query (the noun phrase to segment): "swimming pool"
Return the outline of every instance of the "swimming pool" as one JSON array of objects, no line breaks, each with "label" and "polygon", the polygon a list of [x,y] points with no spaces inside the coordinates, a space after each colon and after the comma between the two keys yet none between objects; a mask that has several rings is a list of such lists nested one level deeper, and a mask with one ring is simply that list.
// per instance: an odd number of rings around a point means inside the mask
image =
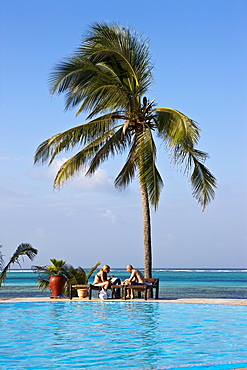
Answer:
[{"label": "swimming pool", "polygon": [[116,302],[54,302],[42,303],[6,303],[0,305],[0,368],[6,369],[91,369],[163,369],[171,367],[203,365],[229,364],[235,365],[246,362],[247,368],[247,306],[179,304],[173,303]]}]

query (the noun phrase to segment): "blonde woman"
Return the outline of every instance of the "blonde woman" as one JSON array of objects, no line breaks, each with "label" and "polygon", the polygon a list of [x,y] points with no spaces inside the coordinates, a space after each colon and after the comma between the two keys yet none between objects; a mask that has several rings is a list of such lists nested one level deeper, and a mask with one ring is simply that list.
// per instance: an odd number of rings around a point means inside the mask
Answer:
[{"label": "blonde woman", "polygon": [[110,287],[111,283],[111,281],[107,279],[107,273],[111,272],[110,271],[110,266],[106,265],[104,265],[101,269],[95,276],[94,281],[94,285],[97,286],[101,286],[106,290]]}]

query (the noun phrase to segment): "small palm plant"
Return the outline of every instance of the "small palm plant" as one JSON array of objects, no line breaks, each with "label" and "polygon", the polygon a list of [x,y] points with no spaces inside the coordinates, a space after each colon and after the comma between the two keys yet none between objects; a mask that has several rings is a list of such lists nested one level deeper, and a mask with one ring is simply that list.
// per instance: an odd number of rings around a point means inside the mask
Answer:
[{"label": "small palm plant", "polygon": [[[3,256],[1,250],[0,253],[0,269],[2,270],[0,276],[0,287],[2,283],[6,278],[6,276],[7,272],[12,264],[16,263],[21,267],[19,259],[20,257],[25,255],[31,260],[33,260],[36,255],[37,255],[38,251],[37,249],[33,248],[31,244],[27,243],[21,243],[17,248],[16,250],[10,259],[7,265],[5,267]],[[1,249],[2,245],[0,245]]]},{"label": "small palm plant", "polygon": [[40,273],[38,288],[43,291],[49,288],[49,280],[50,276],[55,275],[63,275],[66,279],[65,287],[64,288],[64,293],[69,297],[69,290],[70,284],[87,284],[89,279],[93,273],[102,262],[95,263],[97,264],[86,273],[85,270],[80,267],[76,268],[66,263],[66,261],[54,259],[50,259],[53,265],[51,266],[33,266],[33,270]]},{"label": "small palm plant", "polygon": [[42,291],[48,288],[49,288],[49,280],[50,276],[55,275],[63,275],[67,280],[66,272],[66,268],[65,270],[64,266],[66,263],[66,261],[54,259],[50,259],[50,260],[52,264],[51,266],[32,266],[34,272],[38,272],[44,275],[40,275],[39,280],[38,288],[42,290]]},{"label": "small palm plant", "polygon": [[[68,280],[66,285],[65,286],[65,293],[68,297],[69,295],[69,290],[70,284],[77,285],[84,285],[88,284],[88,281],[91,276],[97,268],[101,263],[102,262],[97,262],[86,274],[86,271],[82,268],[80,267],[76,268],[72,267],[74,266],[67,265],[67,271],[69,279]],[[73,295],[76,295],[75,291],[74,293],[73,291]]]}]

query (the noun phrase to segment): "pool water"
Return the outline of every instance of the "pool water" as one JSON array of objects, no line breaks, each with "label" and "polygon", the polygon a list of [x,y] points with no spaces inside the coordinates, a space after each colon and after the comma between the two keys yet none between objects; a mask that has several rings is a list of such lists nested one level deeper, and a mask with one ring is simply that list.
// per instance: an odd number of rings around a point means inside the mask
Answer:
[{"label": "pool water", "polygon": [[233,364],[232,368],[237,368],[243,363],[247,365],[247,306],[179,304],[173,303],[117,302],[69,302],[54,301],[46,303],[7,303],[1,304],[0,317],[0,368],[7,369],[110,369],[164,369],[173,367],[202,365],[213,366],[220,364]]}]

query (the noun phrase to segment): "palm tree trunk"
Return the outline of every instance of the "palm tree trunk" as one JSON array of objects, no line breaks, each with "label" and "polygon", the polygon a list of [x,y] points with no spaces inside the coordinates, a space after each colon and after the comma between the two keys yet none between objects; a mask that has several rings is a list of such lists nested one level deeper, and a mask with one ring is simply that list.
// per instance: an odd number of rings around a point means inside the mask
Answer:
[{"label": "palm tree trunk", "polygon": [[150,212],[149,201],[147,191],[145,184],[140,183],[140,185],[142,201],[143,223],[144,241],[144,274],[146,278],[151,278],[152,276],[152,258],[151,237],[151,223]]}]

